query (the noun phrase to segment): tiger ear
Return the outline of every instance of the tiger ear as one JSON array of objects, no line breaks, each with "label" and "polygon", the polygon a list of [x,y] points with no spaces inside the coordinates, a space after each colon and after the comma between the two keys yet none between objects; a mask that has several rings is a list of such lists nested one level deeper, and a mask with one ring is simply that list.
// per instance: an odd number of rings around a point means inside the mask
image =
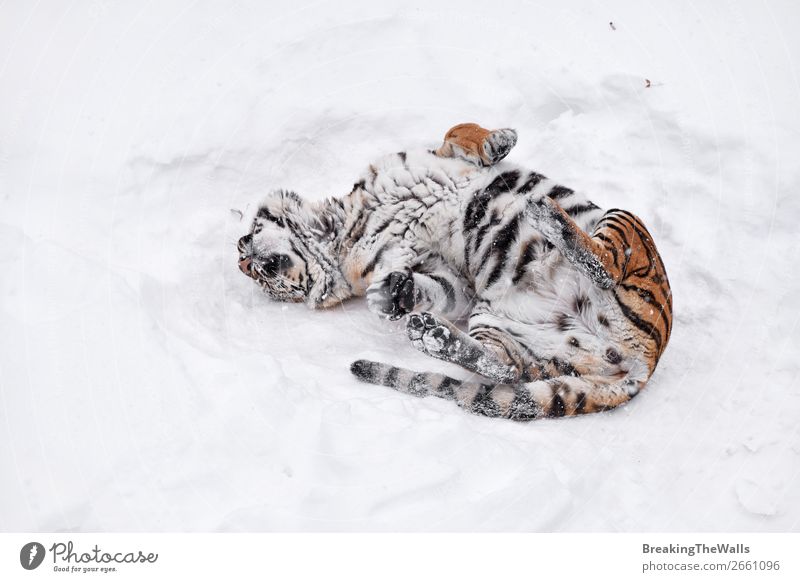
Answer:
[{"label": "tiger ear", "polygon": [[296,193],[292,191],[280,190],[275,195],[277,203],[278,201],[280,213],[287,218],[300,222],[305,222],[311,217],[311,205],[304,199]]},{"label": "tiger ear", "polygon": [[328,199],[313,204],[311,209],[312,219],[309,225],[316,238],[322,242],[329,242],[334,240],[338,234],[342,223],[342,218],[336,211],[341,211],[341,207],[335,204],[332,200]]},{"label": "tiger ear", "polygon": [[311,230],[318,240],[324,242],[333,240],[336,235],[336,225],[331,216],[323,214],[321,215],[315,216],[313,224],[311,226]]},{"label": "tiger ear", "polygon": [[313,211],[310,203],[294,192],[283,190],[276,190],[268,194],[261,204],[256,215],[256,223],[267,221],[272,222],[283,228],[291,224],[307,226],[313,224]]},{"label": "tiger ear", "polygon": [[[283,190],[275,190],[269,192],[260,203],[257,211],[256,218],[261,217],[274,222],[284,219],[290,206],[286,204],[286,200],[292,200],[291,195],[294,194]],[[293,200],[291,204],[296,204]]]}]

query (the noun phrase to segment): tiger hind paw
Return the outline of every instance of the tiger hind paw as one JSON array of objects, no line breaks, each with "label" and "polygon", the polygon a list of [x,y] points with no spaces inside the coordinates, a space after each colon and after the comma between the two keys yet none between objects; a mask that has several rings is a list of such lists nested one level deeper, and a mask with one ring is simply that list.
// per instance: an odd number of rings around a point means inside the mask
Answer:
[{"label": "tiger hind paw", "polygon": [[517,142],[517,132],[511,128],[493,130],[487,135],[483,143],[484,157],[484,161],[489,165],[493,165],[505,158]]},{"label": "tiger hind paw", "polygon": [[407,334],[413,346],[420,351],[436,358],[445,359],[457,349],[458,340],[448,324],[441,321],[429,312],[411,314],[408,319],[407,326]]}]

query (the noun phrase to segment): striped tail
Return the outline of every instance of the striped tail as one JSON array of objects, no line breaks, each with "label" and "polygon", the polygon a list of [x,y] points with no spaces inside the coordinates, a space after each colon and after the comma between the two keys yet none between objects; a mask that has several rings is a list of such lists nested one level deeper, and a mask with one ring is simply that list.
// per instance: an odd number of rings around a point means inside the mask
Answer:
[{"label": "striped tail", "polygon": [[517,385],[491,384],[458,380],[442,374],[425,372],[415,372],[387,364],[365,360],[357,360],[351,364],[351,371],[360,381],[386,386],[407,394],[420,397],[431,395],[454,401],[461,407],[475,414],[491,417],[506,418],[519,421],[526,421],[544,417],[561,417],[609,410],[627,402],[637,394],[644,385],[643,381],[598,376],[588,377],[564,376]]}]

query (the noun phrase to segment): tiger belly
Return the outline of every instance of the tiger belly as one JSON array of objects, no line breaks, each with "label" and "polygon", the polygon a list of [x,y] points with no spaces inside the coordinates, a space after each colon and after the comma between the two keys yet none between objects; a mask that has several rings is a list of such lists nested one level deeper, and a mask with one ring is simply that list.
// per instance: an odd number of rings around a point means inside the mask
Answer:
[{"label": "tiger belly", "polygon": [[517,342],[521,351],[528,352],[530,360],[557,360],[580,375],[627,376],[637,380],[645,380],[650,375],[635,352],[625,345],[625,321],[611,293],[596,286],[587,278],[573,268],[557,251],[553,250],[540,259],[531,263],[525,276],[515,283],[508,280],[483,296],[483,303],[470,320],[470,329],[493,327],[504,330]]}]

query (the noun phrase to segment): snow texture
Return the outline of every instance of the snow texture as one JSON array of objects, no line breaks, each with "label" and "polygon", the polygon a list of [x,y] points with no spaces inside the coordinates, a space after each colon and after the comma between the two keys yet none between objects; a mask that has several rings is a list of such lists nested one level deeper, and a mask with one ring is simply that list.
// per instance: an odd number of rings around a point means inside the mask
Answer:
[{"label": "snow texture", "polygon": [[[783,531],[800,529],[799,340],[800,101],[798,7],[792,0],[691,2],[464,2],[150,2],[50,2],[4,2],[0,9],[0,527],[4,531],[458,530],[551,531]],[[351,361],[364,357],[422,370],[461,372],[412,349],[399,322],[381,321],[359,299],[327,312],[274,303],[237,270],[236,242],[261,196],[274,187],[292,188],[311,199],[346,193],[368,162],[384,153],[437,145],[448,127],[466,121],[519,130],[519,142],[508,158],[589,194],[599,205],[632,210],[650,225],[672,280],[676,318],[671,342],[646,390],[622,410],[585,417],[520,424],[468,415],[449,402],[412,397],[356,381],[347,370]]]}]

